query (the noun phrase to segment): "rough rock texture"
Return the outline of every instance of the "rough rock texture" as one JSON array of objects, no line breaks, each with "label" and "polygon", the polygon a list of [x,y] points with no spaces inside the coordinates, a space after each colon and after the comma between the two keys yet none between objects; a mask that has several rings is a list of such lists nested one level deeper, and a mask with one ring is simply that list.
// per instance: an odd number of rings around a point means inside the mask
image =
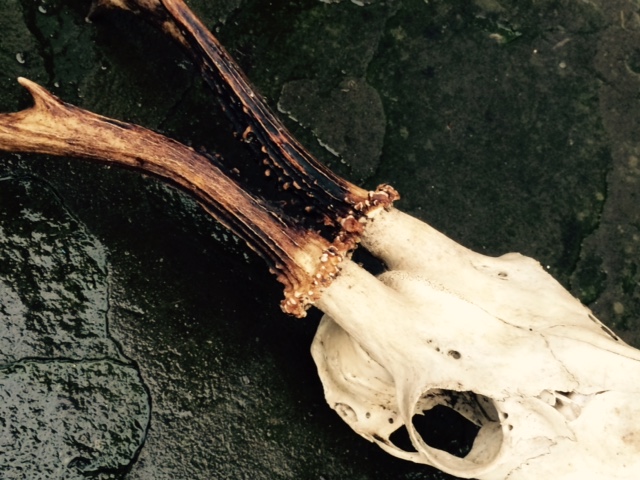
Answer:
[{"label": "rough rock texture", "polygon": [[[404,196],[398,207],[425,220],[467,246],[492,255],[514,250],[536,258],[625,339],[640,347],[640,279],[638,91],[638,7],[629,0],[583,2],[571,1],[382,2],[258,1],[191,0],[190,5],[205,18],[273,107],[297,86],[300,106],[289,97],[288,110],[302,123],[289,125],[311,150],[343,175],[371,186],[390,181]],[[325,404],[308,349],[316,324],[284,318],[277,307],[280,289],[253,255],[182,195],[145,177],[70,160],[0,155],[1,258],[14,266],[0,273],[0,331],[25,333],[26,344],[6,339],[14,350],[1,373],[20,379],[22,392],[52,393],[6,368],[22,365],[31,377],[57,379],[63,373],[44,369],[53,358],[87,359],[80,371],[111,365],[128,409],[142,409],[143,392],[131,369],[134,365],[151,395],[151,421],[146,442],[132,468],[105,472],[113,478],[142,479],[279,478],[430,479],[447,478],[435,471],[391,459],[353,434]],[[218,113],[192,66],[175,46],[133,17],[117,14],[86,23],[87,0],[6,0],[0,16],[0,109],[8,112],[27,105],[28,99],[13,80],[18,74],[36,80],[72,104],[159,130],[188,143],[218,152],[242,166],[257,161],[235,141],[225,118]],[[54,276],[41,275],[47,245],[60,255],[60,232],[73,236],[69,229],[84,232],[83,261],[70,261]],[[322,115],[299,115],[320,103],[325,112],[364,112],[357,128],[365,125],[373,98],[380,100],[371,118],[371,142],[342,142],[354,134],[351,121],[332,122]],[[132,425],[113,422],[109,428],[134,442],[74,465],[126,465],[138,437]],[[19,315],[60,327],[51,342],[17,326]],[[58,209],[41,240],[7,232],[21,228],[37,233],[48,205]],[[338,87],[351,80],[368,92],[345,100]],[[0,465],[17,478],[36,478],[19,472],[0,445]],[[109,287],[107,314],[103,297],[88,295],[90,282]],[[86,415],[105,383],[96,382],[86,395]],[[101,244],[104,258],[95,262],[84,248]],[[317,141],[347,158],[363,159],[343,163]],[[56,462],[43,451],[41,471]],[[104,323],[76,323],[83,313]],[[80,302],[86,306],[69,315],[66,306]],[[26,355],[29,348],[38,348],[35,361]],[[18,410],[12,419],[25,418],[26,410]],[[16,262],[15,254],[34,261]],[[116,397],[102,404],[119,405]]]},{"label": "rough rock texture", "polygon": [[361,183],[373,175],[379,166],[384,140],[386,122],[382,103],[376,90],[363,80],[355,78],[346,78],[335,87],[324,93],[325,87],[315,80],[294,80],[284,85],[278,104],[278,109],[303,126],[311,129],[321,145],[338,158],[351,169],[354,182]]},{"label": "rough rock texture", "polygon": [[0,301],[0,476],[4,479],[43,479],[121,478],[131,465],[144,441],[150,417],[150,399],[137,369],[120,351],[107,329],[109,280],[104,247],[66,210],[50,187],[45,182],[28,179],[1,178],[0,183]]}]

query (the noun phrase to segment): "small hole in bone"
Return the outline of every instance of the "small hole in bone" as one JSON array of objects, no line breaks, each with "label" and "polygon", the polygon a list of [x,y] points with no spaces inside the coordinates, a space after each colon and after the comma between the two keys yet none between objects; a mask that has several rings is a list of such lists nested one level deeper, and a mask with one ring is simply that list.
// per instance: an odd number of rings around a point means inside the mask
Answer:
[{"label": "small hole in bone", "polygon": [[384,438],[379,435],[374,433],[373,436],[373,438],[380,442],[385,444],[389,444],[389,441],[385,440]]},{"label": "small hole in bone", "polygon": [[348,405],[341,403],[337,403],[334,408],[341,416],[350,421],[353,422],[357,421],[357,416],[354,410]]},{"label": "small hole in bone", "polygon": [[388,420],[389,424],[393,424],[394,423],[394,419],[393,418],[389,418]]},{"label": "small hole in bone", "polygon": [[616,341],[619,341],[619,339],[610,329],[603,325],[601,325],[602,330],[604,331]]},{"label": "small hole in bone", "polygon": [[386,265],[381,261],[363,248],[359,248],[354,251],[352,257],[353,261],[359,264],[367,271],[372,274],[376,276],[386,271]]},{"label": "small hole in bone", "polygon": [[498,276],[504,279],[506,279],[508,277],[508,273],[506,272],[500,272],[499,271]]},{"label": "small hole in bone", "polygon": [[389,438],[390,442],[398,448],[404,451],[409,452],[417,452],[417,451],[412,444],[407,430],[404,425],[391,434]]},{"label": "small hole in bone", "polygon": [[557,391],[555,394],[555,401],[552,406],[568,420],[572,421],[576,419],[581,415],[582,409],[592,397],[592,395],[582,395],[575,392],[563,392]]},{"label": "small hole in bone", "polygon": [[454,350],[449,350],[448,353],[448,355],[454,359],[459,359],[461,358],[461,354],[458,351]]}]

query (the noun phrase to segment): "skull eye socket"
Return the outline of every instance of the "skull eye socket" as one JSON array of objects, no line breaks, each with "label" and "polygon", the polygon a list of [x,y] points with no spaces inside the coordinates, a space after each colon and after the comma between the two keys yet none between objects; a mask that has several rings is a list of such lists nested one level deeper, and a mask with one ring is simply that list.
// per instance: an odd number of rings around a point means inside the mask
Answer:
[{"label": "skull eye socket", "polygon": [[[428,446],[441,450],[460,458],[466,457],[472,448],[480,427],[452,408],[445,405],[437,405],[432,408],[416,415],[411,419],[414,428]],[[390,437],[390,441],[399,448],[406,451],[416,451],[412,444],[407,431],[404,426],[394,432]]]},{"label": "skull eye socket", "polygon": [[413,413],[410,424],[405,424],[389,436],[389,442],[384,442],[390,447],[403,450],[406,455],[419,455],[425,462],[443,471],[463,473],[475,476],[490,468],[502,449],[504,440],[502,423],[506,416],[500,415],[492,399],[470,391],[457,391],[441,389],[429,389],[420,396],[411,409]]}]

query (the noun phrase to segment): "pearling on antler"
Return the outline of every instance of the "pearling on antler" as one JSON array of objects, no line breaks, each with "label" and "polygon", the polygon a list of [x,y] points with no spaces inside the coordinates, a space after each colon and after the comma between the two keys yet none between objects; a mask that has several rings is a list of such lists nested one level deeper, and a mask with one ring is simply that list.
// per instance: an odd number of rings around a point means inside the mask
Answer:
[{"label": "pearling on antler", "polygon": [[[149,130],[102,117],[66,104],[26,79],[19,80],[34,96],[35,106],[22,112],[0,115],[0,149],[82,157],[132,168],[164,178],[196,197],[203,207],[243,239],[263,258],[285,286],[284,311],[302,316],[312,302],[325,313],[311,350],[329,403],[355,431],[394,456],[432,466],[463,478],[527,480],[552,478],[562,480],[592,478],[628,480],[640,478],[640,351],[625,344],[531,259],[512,253],[495,259],[469,251],[422,222],[391,207],[398,194],[386,185],[371,193],[345,181],[317,162],[283,127],[220,44],[180,0],[96,0],[93,12],[117,7],[137,12],[181,43],[201,67],[204,78],[217,93],[239,133],[254,135],[258,153],[281,175],[283,189],[289,184],[312,209],[316,219],[330,225],[320,233],[292,213],[283,214],[230,179],[214,156],[205,155]],[[480,428],[471,449],[463,458],[428,445],[413,425],[412,418],[439,405],[453,409]],[[386,264],[387,271],[376,278],[348,259],[350,252],[359,243]],[[414,449],[405,451],[393,443],[390,434],[405,426]]]}]

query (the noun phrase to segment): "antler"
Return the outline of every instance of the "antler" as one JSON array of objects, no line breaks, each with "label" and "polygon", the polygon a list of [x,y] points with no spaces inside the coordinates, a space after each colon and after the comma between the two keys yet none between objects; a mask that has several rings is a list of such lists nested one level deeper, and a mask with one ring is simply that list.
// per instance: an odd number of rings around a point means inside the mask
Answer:
[{"label": "antler", "polygon": [[306,211],[315,211],[316,220],[322,220],[329,231],[325,236],[303,227],[304,221],[285,215],[246,191],[226,175],[214,156],[196,153],[193,149],[143,128],[97,115],[62,102],[41,87],[25,79],[18,80],[32,93],[35,103],[33,108],[13,114],[0,115],[0,149],[87,158],[131,168],[161,177],[193,194],[207,211],[240,237],[267,262],[271,270],[285,286],[285,298],[281,306],[285,312],[301,316],[338,274],[338,264],[357,246],[367,221],[377,212],[391,205],[399,196],[392,187],[383,184],[374,191],[367,191],[339,177],[319,162],[297,142],[253,88],[242,71],[218,41],[181,0],[94,0],[90,16],[103,9],[119,8],[143,14],[145,19],[167,33],[186,49],[200,67],[205,80],[217,93],[224,110],[242,134],[243,139],[256,146],[265,163],[280,171],[279,179],[284,190],[290,189],[301,197]]},{"label": "antler", "polygon": [[365,219],[380,209],[390,206],[400,196],[390,185],[381,185],[374,191],[367,191],[338,176],[317,160],[295,139],[256,91],[240,68],[220,43],[185,4],[182,0],[94,0],[90,17],[100,10],[118,8],[141,14],[146,21],[158,27],[182,45],[199,66],[205,81],[218,94],[217,98],[243,139],[253,138],[252,144],[258,147],[259,154],[273,168],[280,171],[280,177],[283,185],[291,185],[303,195],[320,203],[327,219],[336,223],[342,237],[351,235],[357,238],[362,233]]},{"label": "antler", "polygon": [[321,289],[328,285],[338,272],[337,265],[354,245],[337,240],[330,242],[314,232],[302,229],[294,219],[277,212],[259,199],[246,192],[215,165],[215,157],[203,155],[180,143],[141,127],[101,116],[62,102],[37,84],[21,77],[18,82],[31,93],[35,106],[20,112],[0,115],[0,150],[80,157],[130,168],[160,177],[191,193],[208,212],[241,238],[267,262],[271,270],[285,286],[285,298],[282,303],[283,311],[301,317],[305,315],[305,309],[318,298]]}]

